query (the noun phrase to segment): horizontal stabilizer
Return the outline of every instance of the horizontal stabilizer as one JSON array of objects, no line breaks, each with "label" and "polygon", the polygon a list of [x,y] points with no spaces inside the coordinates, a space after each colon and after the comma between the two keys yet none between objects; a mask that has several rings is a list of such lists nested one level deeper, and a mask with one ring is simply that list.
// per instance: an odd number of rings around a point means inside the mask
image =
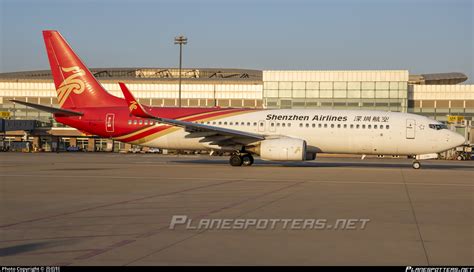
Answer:
[{"label": "horizontal stabilizer", "polygon": [[12,99],[10,101],[23,105],[33,108],[43,111],[55,114],[58,114],[66,116],[81,116],[84,114],[83,113],[70,110],[63,109],[36,104]]}]

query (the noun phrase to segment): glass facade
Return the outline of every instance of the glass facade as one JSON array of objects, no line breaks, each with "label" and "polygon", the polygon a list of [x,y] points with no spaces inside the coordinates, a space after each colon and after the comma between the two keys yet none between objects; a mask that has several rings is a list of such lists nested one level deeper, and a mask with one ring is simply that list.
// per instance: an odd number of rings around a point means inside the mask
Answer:
[{"label": "glass facade", "polygon": [[441,121],[447,121],[449,116],[462,116],[466,120],[474,120],[474,85],[414,85],[409,87],[409,107],[407,111],[422,115]]},{"label": "glass facade", "polygon": [[407,104],[408,72],[404,71],[293,71],[264,71],[263,76],[264,105],[268,108],[312,108],[335,109],[371,109],[406,112]]}]

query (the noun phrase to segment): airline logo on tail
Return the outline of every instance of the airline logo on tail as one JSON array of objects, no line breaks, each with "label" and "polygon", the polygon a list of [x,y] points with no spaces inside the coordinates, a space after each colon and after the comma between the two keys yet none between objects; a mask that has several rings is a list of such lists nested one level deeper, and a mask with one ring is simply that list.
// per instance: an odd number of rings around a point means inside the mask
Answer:
[{"label": "airline logo on tail", "polygon": [[137,102],[135,101],[131,101],[129,106],[129,110],[132,111],[136,109],[137,109],[138,105],[137,107]]},{"label": "airline logo on tail", "polygon": [[67,68],[61,67],[61,70],[66,73],[74,72],[66,78],[64,80],[57,89],[59,106],[62,106],[72,92],[76,94],[80,94],[84,92],[86,86],[83,80],[79,78],[85,75],[85,72],[77,66],[73,66]]}]

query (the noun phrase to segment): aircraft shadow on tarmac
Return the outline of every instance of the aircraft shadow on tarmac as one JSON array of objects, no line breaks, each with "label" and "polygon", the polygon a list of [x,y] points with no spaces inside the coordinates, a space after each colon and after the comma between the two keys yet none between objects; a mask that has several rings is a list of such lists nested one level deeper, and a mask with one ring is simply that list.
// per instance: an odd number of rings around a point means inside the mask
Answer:
[{"label": "aircraft shadow on tarmac", "polygon": [[[349,162],[345,161],[337,162],[333,161],[329,162],[322,161],[306,162],[278,162],[266,161],[255,159],[255,164],[251,167],[303,167],[326,168],[348,167],[363,168],[407,168],[411,169],[411,162],[404,163],[384,161],[382,162]],[[455,162],[448,164],[435,163],[435,164],[428,162],[422,162],[422,169],[439,170],[454,170],[467,169],[474,170],[474,165],[466,165],[454,164]],[[218,165],[228,165],[228,160],[209,160],[199,159],[197,160],[173,161],[171,162],[182,164],[195,164]]]},{"label": "aircraft shadow on tarmac", "polygon": [[0,248],[0,257],[15,255],[29,252],[53,247],[72,243],[72,241],[70,240],[65,240],[63,241],[47,241],[30,243],[12,246],[8,247]]}]

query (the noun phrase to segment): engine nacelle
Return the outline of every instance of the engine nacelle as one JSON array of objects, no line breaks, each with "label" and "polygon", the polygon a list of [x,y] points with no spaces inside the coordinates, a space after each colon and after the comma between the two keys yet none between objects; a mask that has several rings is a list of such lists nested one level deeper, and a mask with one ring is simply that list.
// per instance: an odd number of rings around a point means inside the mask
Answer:
[{"label": "engine nacelle", "polygon": [[290,138],[279,138],[277,139],[270,139],[262,141],[258,147],[250,149],[251,151],[260,155],[261,159],[265,160],[280,161],[304,161],[306,158],[306,141],[300,139]]}]

